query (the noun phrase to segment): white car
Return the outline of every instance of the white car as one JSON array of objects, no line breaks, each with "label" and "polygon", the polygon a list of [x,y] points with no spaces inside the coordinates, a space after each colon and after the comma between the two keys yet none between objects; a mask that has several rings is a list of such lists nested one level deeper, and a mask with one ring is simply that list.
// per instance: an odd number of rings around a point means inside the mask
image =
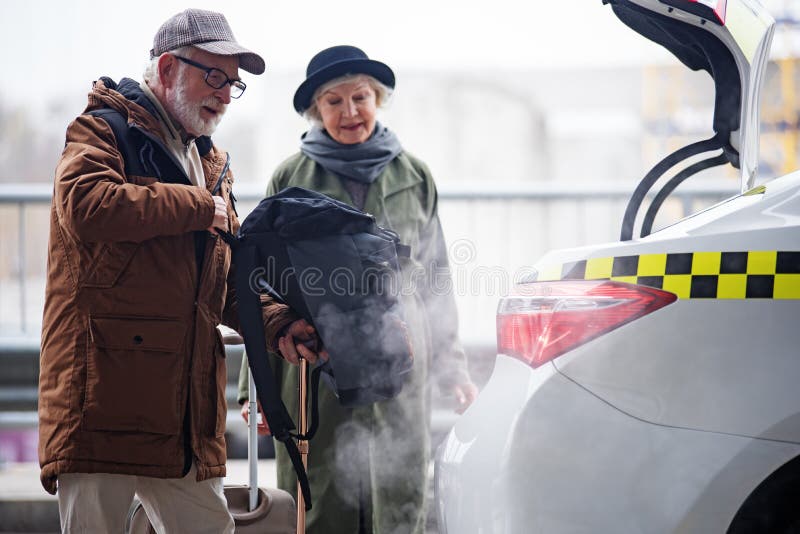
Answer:
[{"label": "white car", "polygon": [[[758,157],[758,97],[775,21],[753,0],[617,0],[608,2],[623,22],[673,51],[686,65],[714,72],[717,94],[713,142],[680,151],[655,167],[637,189],[625,217],[620,242],[549,253],[536,265],[537,274],[500,302],[497,315],[498,353],[493,374],[474,404],[460,418],[436,453],[435,486],[440,534],[615,533],[689,533],[800,532],[800,172],[752,188]],[[669,191],[693,172],[727,160],[742,170],[742,194],[650,235],[654,213]],[[676,174],[655,198],[642,223],[642,237],[632,240],[634,221],[647,191],[661,174],[689,154],[709,147],[719,153]]]}]

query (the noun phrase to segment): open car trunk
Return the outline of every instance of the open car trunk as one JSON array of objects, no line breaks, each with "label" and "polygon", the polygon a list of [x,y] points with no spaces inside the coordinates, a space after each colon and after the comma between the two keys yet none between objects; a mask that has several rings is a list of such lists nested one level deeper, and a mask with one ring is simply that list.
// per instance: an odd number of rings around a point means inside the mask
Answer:
[{"label": "open car trunk", "polygon": [[758,166],[759,136],[759,105],[761,86],[774,29],[774,20],[756,0],[603,0],[624,23],[645,37],[665,47],[691,70],[705,70],[713,77],[716,92],[714,118],[712,126],[727,161],[741,170],[741,191],[746,191],[753,186]]}]

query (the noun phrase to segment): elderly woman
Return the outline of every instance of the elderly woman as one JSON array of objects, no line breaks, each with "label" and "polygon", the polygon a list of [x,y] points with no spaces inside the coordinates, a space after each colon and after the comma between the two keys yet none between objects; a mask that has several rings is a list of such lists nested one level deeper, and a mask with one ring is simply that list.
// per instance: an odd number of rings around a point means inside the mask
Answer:
[{"label": "elderly woman", "polygon": [[[478,392],[468,375],[464,353],[458,344],[456,307],[450,289],[445,242],[438,217],[436,186],[426,165],[403,149],[395,134],[376,121],[377,110],[386,103],[395,84],[394,72],[385,64],[369,59],[363,51],[351,46],[337,46],[319,52],[308,64],[307,77],[294,94],[294,108],[311,122],[312,127],[302,138],[300,151],[278,166],[267,189],[268,196],[293,185],[315,190],[375,215],[379,224],[395,231],[411,249],[411,258],[401,260],[405,284],[415,283],[415,291],[401,297],[414,351],[414,368],[399,397],[357,408],[342,408],[330,388],[320,387],[320,426],[311,444],[307,467],[314,507],[306,517],[308,533],[424,533],[430,443],[428,433],[430,414],[429,384],[435,379],[444,394],[456,397],[463,412]],[[272,362],[282,382],[282,396],[296,422],[298,374],[295,364],[299,354],[314,363],[319,356],[299,342],[312,330],[282,305],[273,304],[271,332],[287,332],[271,344],[282,357]],[[278,485],[295,495],[296,477],[283,447],[277,451]],[[240,378],[240,402],[247,400],[245,361]]]}]

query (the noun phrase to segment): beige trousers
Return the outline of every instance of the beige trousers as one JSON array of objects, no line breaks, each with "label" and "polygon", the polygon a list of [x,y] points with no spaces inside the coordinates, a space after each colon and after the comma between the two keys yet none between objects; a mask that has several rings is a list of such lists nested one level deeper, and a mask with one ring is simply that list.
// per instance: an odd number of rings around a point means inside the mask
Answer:
[{"label": "beige trousers", "polygon": [[185,477],[178,479],[164,479],[130,475],[69,473],[58,475],[58,499],[62,533],[71,534],[123,533],[127,514],[135,494],[139,497],[154,528],[160,534],[196,533],[201,534],[233,534],[234,524],[224,496],[222,478],[214,478],[197,482],[195,465]]}]

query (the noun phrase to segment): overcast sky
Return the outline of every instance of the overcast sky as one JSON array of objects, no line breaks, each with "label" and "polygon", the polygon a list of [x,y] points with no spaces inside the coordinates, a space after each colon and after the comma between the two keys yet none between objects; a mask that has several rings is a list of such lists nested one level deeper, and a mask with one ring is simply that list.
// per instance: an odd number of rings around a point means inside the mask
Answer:
[{"label": "overcast sky", "polygon": [[270,71],[303,70],[313,53],[335,44],[354,44],[398,70],[441,69],[509,69],[555,66],[572,69],[587,65],[613,64],[670,59],[666,52],[625,28],[601,0],[443,0],[406,0],[399,2],[345,0],[259,1],[210,2],[205,0],[116,2],[93,0],[30,0],[3,3],[0,25],[0,53],[5,71],[0,80],[0,97],[9,102],[34,101],[78,89],[83,93],[99,75],[139,77],[148,58],[153,35],[164,20],[189,6],[224,11],[239,42],[264,56],[268,74],[249,83],[268,83]]}]

